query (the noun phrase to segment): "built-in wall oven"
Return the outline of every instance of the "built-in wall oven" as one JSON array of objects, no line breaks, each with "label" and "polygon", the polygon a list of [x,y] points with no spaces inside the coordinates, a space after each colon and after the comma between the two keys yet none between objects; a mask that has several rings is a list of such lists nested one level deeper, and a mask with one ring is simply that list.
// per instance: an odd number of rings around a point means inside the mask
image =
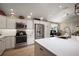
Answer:
[{"label": "built-in wall oven", "polygon": [[16,22],[16,29],[26,29],[27,25],[24,23],[20,22]]},{"label": "built-in wall oven", "polygon": [[25,30],[26,29],[26,25],[23,23],[16,23],[16,31],[17,29],[15,38],[16,40],[15,39],[16,43],[15,46],[16,48],[19,47],[26,46],[27,44],[27,34]]}]

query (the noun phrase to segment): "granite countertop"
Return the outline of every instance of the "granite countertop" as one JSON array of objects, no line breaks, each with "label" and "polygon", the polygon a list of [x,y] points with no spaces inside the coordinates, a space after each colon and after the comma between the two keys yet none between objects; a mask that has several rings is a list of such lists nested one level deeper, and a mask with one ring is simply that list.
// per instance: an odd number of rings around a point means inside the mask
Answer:
[{"label": "granite countertop", "polygon": [[1,34],[0,39],[6,37],[2,35]]},{"label": "granite countertop", "polygon": [[36,41],[34,42],[36,42],[45,48],[52,53],[56,54],[54,55],[63,56],[79,56],[79,41],[73,40],[71,38],[66,40],[67,39],[65,39],[54,37],[50,38],[47,38],[34,40]]},{"label": "granite countertop", "polygon": [[0,38],[1,40],[1,38],[10,37],[16,37],[14,36],[9,36],[1,35]]}]

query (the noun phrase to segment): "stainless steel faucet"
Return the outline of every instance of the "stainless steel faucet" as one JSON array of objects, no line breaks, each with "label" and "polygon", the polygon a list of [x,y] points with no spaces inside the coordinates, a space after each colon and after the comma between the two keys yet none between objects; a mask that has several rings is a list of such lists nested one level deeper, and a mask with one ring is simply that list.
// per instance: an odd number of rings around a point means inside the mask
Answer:
[{"label": "stainless steel faucet", "polygon": [[69,26],[69,38],[71,38],[71,30]]},{"label": "stainless steel faucet", "polygon": [[68,27],[64,28],[68,31],[65,32],[69,35],[67,38],[71,38],[71,31],[70,27]]}]

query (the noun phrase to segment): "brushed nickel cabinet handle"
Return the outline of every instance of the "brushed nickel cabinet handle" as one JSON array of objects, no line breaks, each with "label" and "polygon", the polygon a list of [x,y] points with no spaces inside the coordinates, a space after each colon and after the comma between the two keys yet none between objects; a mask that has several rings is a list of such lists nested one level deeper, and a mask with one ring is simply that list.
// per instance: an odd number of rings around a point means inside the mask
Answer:
[{"label": "brushed nickel cabinet handle", "polygon": [[44,51],[42,50],[44,49],[40,48],[41,51]]},{"label": "brushed nickel cabinet handle", "polygon": [[1,39],[0,41],[2,41]]}]

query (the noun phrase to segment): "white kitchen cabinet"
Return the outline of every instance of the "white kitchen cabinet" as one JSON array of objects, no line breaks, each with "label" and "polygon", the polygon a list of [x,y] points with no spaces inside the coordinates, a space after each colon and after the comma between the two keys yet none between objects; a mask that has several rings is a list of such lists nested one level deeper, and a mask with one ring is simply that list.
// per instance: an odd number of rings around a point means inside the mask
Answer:
[{"label": "white kitchen cabinet", "polygon": [[34,29],[34,25],[33,22],[34,24],[33,20],[27,20],[27,29]]},{"label": "white kitchen cabinet", "polygon": [[44,24],[44,26],[46,22],[45,21],[35,20],[34,19],[34,24]]},{"label": "white kitchen cabinet", "polygon": [[7,36],[6,39],[6,44],[5,42],[6,46],[6,50],[7,49],[15,48],[15,37],[11,36]]},{"label": "white kitchen cabinet", "polygon": [[1,56],[4,51],[5,49],[5,38],[1,38],[0,41],[0,54]]},{"label": "white kitchen cabinet", "polygon": [[51,23],[50,22],[46,22],[45,25],[45,36],[44,34],[45,38],[51,37],[50,36],[50,31]]},{"label": "white kitchen cabinet", "polygon": [[2,44],[2,40],[0,40],[0,55],[1,55],[3,51],[1,50],[3,49]]},{"label": "white kitchen cabinet", "polygon": [[30,45],[28,44],[33,44],[34,42],[34,31],[33,30],[28,32],[27,33],[27,44]]},{"label": "white kitchen cabinet", "polygon": [[6,27],[6,16],[4,16],[0,15],[0,29],[5,29]]},{"label": "white kitchen cabinet", "polygon": [[7,18],[7,29],[15,29],[16,27],[16,21],[15,20],[17,19],[12,19],[8,17]]},{"label": "white kitchen cabinet", "polygon": [[27,22],[27,33],[26,31],[27,35],[27,44],[30,45],[28,44],[33,44],[34,42],[34,24],[33,20],[28,19]]}]

